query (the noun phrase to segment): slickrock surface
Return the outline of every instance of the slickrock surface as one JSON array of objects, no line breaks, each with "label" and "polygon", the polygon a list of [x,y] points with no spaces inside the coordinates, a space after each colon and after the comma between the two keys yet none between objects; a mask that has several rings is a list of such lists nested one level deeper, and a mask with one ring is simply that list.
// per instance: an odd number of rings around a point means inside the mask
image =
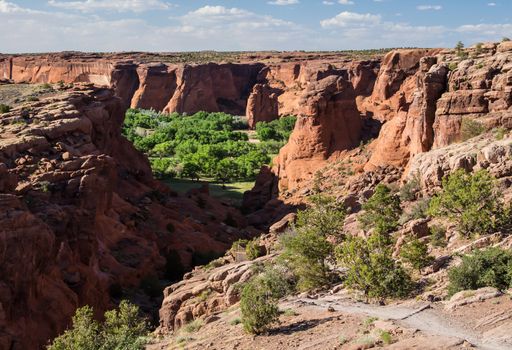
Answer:
[{"label": "slickrock surface", "polygon": [[[37,349],[66,328],[76,308],[86,304],[93,306],[98,315],[113,305],[109,292],[121,288],[138,287],[141,280],[148,276],[163,276],[164,268],[169,261],[168,274],[179,270],[179,259],[185,268],[190,266],[193,252],[223,253],[241,233],[240,229],[222,223],[229,213],[241,228],[245,225],[244,218],[204,194],[191,194],[190,198],[180,197],[153,179],[148,160],[120,135],[125,110],[122,101],[109,90],[86,86],[58,93],[52,97],[16,108],[9,113],[0,115],[0,330],[0,349]],[[198,196],[202,196],[203,208],[197,206]]]}]

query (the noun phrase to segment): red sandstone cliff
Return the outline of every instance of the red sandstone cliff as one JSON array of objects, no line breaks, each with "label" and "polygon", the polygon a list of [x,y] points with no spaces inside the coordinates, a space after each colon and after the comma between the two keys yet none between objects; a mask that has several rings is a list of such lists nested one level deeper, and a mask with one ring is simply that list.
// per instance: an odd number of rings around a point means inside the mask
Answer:
[{"label": "red sandstone cliff", "polygon": [[[177,272],[180,258],[184,266],[190,266],[192,252],[224,252],[241,232],[222,223],[229,210],[207,196],[197,193],[188,198],[178,197],[165,187],[153,180],[147,159],[122,137],[120,130],[125,110],[120,99],[109,90],[88,89],[66,92],[0,116],[0,330],[0,349],[37,349],[66,328],[77,306],[92,305],[98,314],[113,305],[110,292],[116,289],[137,287],[144,277],[162,274],[167,258],[171,258],[167,273]],[[243,226],[244,220],[234,211],[230,214]],[[204,209],[197,206],[198,195],[202,197]]]}]

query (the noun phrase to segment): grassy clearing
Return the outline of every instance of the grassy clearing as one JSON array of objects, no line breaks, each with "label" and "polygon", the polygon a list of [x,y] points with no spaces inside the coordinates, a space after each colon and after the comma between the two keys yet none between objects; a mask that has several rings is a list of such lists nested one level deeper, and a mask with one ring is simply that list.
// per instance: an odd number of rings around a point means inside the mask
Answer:
[{"label": "grassy clearing", "polygon": [[165,179],[164,182],[169,185],[172,189],[180,194],[184,194],[193,189],[200,188],[205,183],[209,183],[210,194],[211,196],[224,201],[234,206],[241,206],[243,197],[243,193],[251,189],[254,185],[254,181],[228,183],[223,187],[222,183],[214,181],[210,179],[203,179],[199,182],[186,179]]}]

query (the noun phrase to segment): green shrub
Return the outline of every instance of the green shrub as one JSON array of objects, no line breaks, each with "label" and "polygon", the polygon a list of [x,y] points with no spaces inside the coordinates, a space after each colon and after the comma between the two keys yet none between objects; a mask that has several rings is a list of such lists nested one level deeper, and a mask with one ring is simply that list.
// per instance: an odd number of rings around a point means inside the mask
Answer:
[{"label": "green shrub", "polygon": [[260,246],[259,240],[256,239],[251,241],[247,242],[245,249],[247,257],[250,260],[254,260],[264,255],[264,248]]},{"label": "green shrub", "polygon": [[244,285],[241,295],[240,308],[242,316],[242,323],[245,331],[254,334],[260,334],[268,330],[272,325],[278,321],[280,313],[277,303],[279,299],[283,297],[290,292],[290,285],[289,281],[282,272],[276,268],[270,268],[254,278]]},{"label": "green shrub", "polygon": [[11,108],[10,106],[4,104],[0,104],[0,114],[6,113],[10,112]]},{"label": "green shrub", "polygon": [[425,242],[418,239],[418,238],[414,238],[400,248],[400,255],[404,262],[408,263],[410,265],[415,269],[419,271],[423,268],[429,266],[433,262],[434,258],[430,256],[428,250],[428,246]]},{"label": "green shrub", "polygon": [[416,195],[421,189],[420,181],[418,176],[414,176],[414,177],[404,184],[400,189],[399,196],[401,201],[412,201],[416,199]]},{"label": "green shrub", "polygon": [[447,229],[442,226],[438,225],[434,225],[429,228],[431,236],[430,237],[430,243],[435,247],[444,247],[447,245],[446,236],[446,230]]},{"label": "green shrub", "polygon": [[469,290],[475,290],[484,287],[494,287],[500,290],[505,290],[512,286],[512,251],[496,248],[490,248],[485,250],[478,250],[471,254],[462,256],[462,264],[450,269],[448,275],[450,283],[448,289],[450,296],[460,291]]},{"label": "green shrub", "polygon": [[368,298],[385,298],[389,297],[398,298],[406,297],[410,292],[413,286],[411,278],[407,272],[400,263],[392,258],[392,247],[390,238],[384,234],[374,233],[367,239],[359,237],[348,236],[345,242],[338,246],[336,250],[336,255],[338,263],[343,267],[347,269],[345,283],[348,287],[362,291]]},{"label": "green shrub", "polygon": [[308,229],[322,236],[333,236],[337,237],[341,234],[346,213],[345,209],[342,203],[339,203],[332,197],[319,194],[309,197],[310,205],[307,209],[298,211],[295,226],[297,228]]},{"label": "green shrub", "polygon": [[142,350],[147,342],[148,328],[147,322],[140,317],[138,307],[126,301],[121,301],[118,310],[113,310],[105,312],[105,321],[101,324],[94,320],[92,307],[87,306],[77,309],[73,321],[72,328],[67,330],[60,336],[56,338],[48,348],[50,350],[113,350],[117,349],[130,350]]},{"label": "green shrub", "polygon": [[455,71],[458,67],[458,63],[456,62],[451,62],[450,64],[449,62],[448,69],[451,71]]},{"label": "green shrub", "polygon": [[189,333],[193,333],[197,332],[203,327],[204,323],[205,322],[199,319],[195,319],[197,320],[194,320],[185,325],[184,328],[185,332]]},{"label": "green shrub", "polygon": [[502,127],[498,127],[495,132],[495,136],[497,140],[503,140],[508,130]]},{"label": "green shrub", "polygon": [[400,223],[405,223],[414,220],[426,218],[428,215],[429,204],[430,202],[430,198],[423,198],[412,204],[409,210],[403,213],[400,219]]},{"label": "green shrub", "polygon": [[462,141],[466,141],[472,138],[482,134],[484,131],[485,133],[485,127],[479,122],[473,119],[467,118],[463,118],[461,123],[461,127],[460,131],[461,139]]},{"label": "green shrub", "polygon": [[442,191],[431,200],[429,211],[432,215],[446,217],[455,222],[462,234],[467,235],[492,232],[498,225],[498,221],[501,215],[500,211],[501,207],[496,188],[494,178],[485,170],[476,171],[474,174],[466,173],[462,168],[449,176],[444,178],[442,182],[443,187]]},{"label": "green shrub", "polygon": [[366,230],[373,228],[376,233],[385,234],[392,232],[398,228],[399,224],[399,219],[402,212],[400,205],[400,201],[399,197],[391,192],[390,188],[381,184],[376,187],[374,194],[363,206],[364,212],[359,215],[358,219],[362,227]]},{"label": "green shrub", "polygon": [[282,236],[281,241],[283,248],[283,252],[280,257],[290,268],[298,278],[297,286],[299,290],[307,290],[325,286],[331,281],[330,271],[328,261],[333,255],[334,246],[328,239],[309,228],[299,228],[294,233],[290,233]]}]

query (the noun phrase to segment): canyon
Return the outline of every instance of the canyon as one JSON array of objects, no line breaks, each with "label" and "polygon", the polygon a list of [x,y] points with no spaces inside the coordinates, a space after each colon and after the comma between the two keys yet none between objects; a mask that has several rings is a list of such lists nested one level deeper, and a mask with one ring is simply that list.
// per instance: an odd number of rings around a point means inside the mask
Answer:
[{"label": "canyon", "polygon": [[[512,142],[510,137],[498,141],[489,135],[494,128],[512,129],[512,44],[504,41],[466,50],[470,57],[461,57],[451,49],[405,49],[357,58],[335,53],[247,53],[239,55],[234,62],[166,63],[166,55],[60,53],[40,55],[0,55],[0,79],[9,84],[56,84],[57,92],[39,101],[21,103],[0,118],[0,349],[38,349],[67,327],[76,307],[87,304],[93,306],[98,315],[115,304],[118,289],[136,288],[148,275],[177,280],[195,265],[194,254],[225,253],[236,239],[260,236],[271,241],[293,220],[292,211],[320,186],[354,209],[359,206],[379,182],[400,184],[416,176],[426,193],[440,187],[442,177],[458,169],[487,169],[503,184],[505,198],[512,198]],[[153,178],[148,160],[120,135],[125,111],[129,107],[190,114],[201,110],[247,116],[252,128],[259,121],[269,121],[285,115],[295,115],[299,118],[290,139],[269,167],[263,167],[253,189],[244,195],[244,215],[209,196],[207,187],[181,196]],[[165,290],[158,330],[164,335],[197,318],[213,315],[237,303],[234,284],[251,278],[251,263],[229,257],[214,271],[198,268]],[[488,133],[470,140],[463,140],[463,120],[478,120]],[[198,303],[193,299],[206,290],[214,292],[206,301]]]}]

